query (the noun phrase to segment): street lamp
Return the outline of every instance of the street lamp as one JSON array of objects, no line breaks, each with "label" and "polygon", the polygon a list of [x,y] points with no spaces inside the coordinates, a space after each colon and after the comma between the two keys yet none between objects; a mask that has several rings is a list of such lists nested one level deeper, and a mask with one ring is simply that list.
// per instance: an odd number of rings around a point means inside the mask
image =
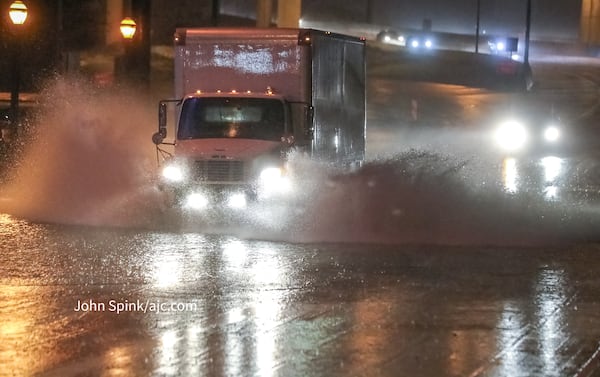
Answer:
[{"label": "street lamp", "polygon": [[128,40],[132,40],[135,34],[137,26],[136,22],[131,18],[130,17],[126,17],[121,21],[120,26],[120,30],[123,37],[126,41]]},{"label": "street lamp", "polygon": [[9,16],[15,27],[14,30],[15,40],[13,52],[13,79],[11,91],[11,115],[10,119],[12,132],[16,131],[19,123],[19,104],[20,76],[21,75],[20,68],[20,53],[21,47],[19,38],[21,26],[25,23],[28,13],[26,5],[21,1],[15,1],[10,5],[9,12]]},{"label": "street lamp", "polygon": [[26,21],[28,13],[26,5],[21,1],[14,1],[11,5],[9,9],[9,16],[13,24],[18,25],[22,25]]},{"label": "street lamp", "polygon": [[134,39],[137,28],[137,23],[130,17],[125,17],[120,24],[120,30],[123,40],[124,54],[120,57],[119,70],[119,74],[121,78],[125,78],[129,81],[131,81],[133,72],[132,72],[134,65]]}]

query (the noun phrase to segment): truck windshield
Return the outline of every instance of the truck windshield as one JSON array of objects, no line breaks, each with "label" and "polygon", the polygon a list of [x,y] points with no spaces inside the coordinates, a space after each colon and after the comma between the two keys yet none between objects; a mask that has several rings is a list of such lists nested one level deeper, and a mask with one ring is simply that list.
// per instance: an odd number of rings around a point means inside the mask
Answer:
[{"label": "truck windshield", "polygon": [[255,139],[279,141],[284,133],[284,104],[278,99],[218,97],[220,98],[190,98],[183,103],[177,135],[179,139],[212,138],[234,138]]}]

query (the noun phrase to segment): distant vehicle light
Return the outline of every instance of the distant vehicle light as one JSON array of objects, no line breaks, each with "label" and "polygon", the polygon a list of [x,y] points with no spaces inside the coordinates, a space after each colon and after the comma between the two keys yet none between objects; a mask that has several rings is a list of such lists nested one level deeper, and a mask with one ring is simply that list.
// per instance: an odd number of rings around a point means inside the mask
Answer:
[{"label": "distant vehicle light", "polygon": [[430,41],[429,39],[425,41],[425,47],[429,49],[432,48],[433,44],[431,40]]},{"label": "distant vehicle light", "polygon": [[560,131],[558,127],[554,126],[548,126],[544,131],[544,139],[549,142],[555,142],[559,140],[560,138]]},{"label": "distant vehicle light", "polygon": [[515,151],[522,148],[526,144],[528,136],[526,128],[519,122],[513,120],[502,123],[496,131],[495,136],[496,141],[501,148],[508,151]]},{"label": "distant vehicle light", "polygon": [[414,48],[418,48],[420,45],[419,41],[417,40],[412,40],[411,45]]},{"label": "distant vehicle light", "polygon": [[497,41],[496,47],[498,51],[504,51],[506,47],[504,42],[500,41],[498,43]]},{"label": "distant vehicle light", "polygon": [[376,39],[381,42],[387,44],[405,46],[406,44],[406,40],[404,36],[393,30],[383,30],[377,34]]}]

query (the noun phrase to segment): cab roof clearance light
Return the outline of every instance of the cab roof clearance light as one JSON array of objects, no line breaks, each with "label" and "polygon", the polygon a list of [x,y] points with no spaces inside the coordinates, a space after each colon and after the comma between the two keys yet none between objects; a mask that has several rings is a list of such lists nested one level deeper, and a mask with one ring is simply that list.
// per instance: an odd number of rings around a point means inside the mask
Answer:
[{"label": "cab roof clearance light", "polygon": [[[220,89],[216,89],[218,90],[214,91],[218,94],[226,93],[235,94],[245,93],[246,94],[253,94],[252,90],[240,91],[236,90],[238,89],[233,89],[228,92]],[[267,87],[266,91],[265,89],[265,94],[270,95],[275,95],[274,91],[271,87]],[[206,93],[206,92],[200,89],[197,89],[195,93],[197,94],[201,94]]]}]

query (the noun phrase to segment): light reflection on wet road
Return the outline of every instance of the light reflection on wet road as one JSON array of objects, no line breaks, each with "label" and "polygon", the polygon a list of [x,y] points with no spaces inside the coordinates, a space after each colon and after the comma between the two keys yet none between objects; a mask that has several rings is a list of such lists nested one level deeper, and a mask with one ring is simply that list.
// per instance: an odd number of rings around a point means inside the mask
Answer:
[{"label": "light reflection on wet road", "polygon": [[[3,262],[0,266],[0,355],[1,375],[94,376],[194,375],[321,376],[343,375],[496,376],[576,376],[598,348],[600,337],[600,283],[597,273],[598,245],[552,247],[529,249],[509,248],[291,244],[243,240],[228,236],[94,229],[33,224],[3,216]],[[161,305],[143,312],[137,302]],[[115,305],[136,303],[117,314]],[[79,301],[87,306],[88,312],[75,311]],[[598,359],[590,362],[596,369]]]},{"label": "light reflection on wet road", "polygon": [[[584,376],[600,375],[600,295],[598,227],[598,156],[587,150],[569,155],[509,156],[482,154],[481,132],[459,123],[464,119],[487,118],[486,107],[504,95],[457,87],[424,85],[419,88],[421,117],[437,127],[403,130],[410,115],[411,86],[375,77],[370,82],[369,161],[358,173],[331,179],[319,171],[311,171],[317,184],[299,208],[265,210],[248,229],[218,228],[212,236],[201,227],[178,230],[155,222],[154,196],[136,192],[147,177],[134,174],[145,163],[127,148],[93,166],[110,179],[89,182],[89,165],[107,152],[82,143],[73,151],[58,144],[59,158],[42,153],[41,160],[57,162],[57,166],[41,165],[45,178],[83,173],[77,182],[59,179],[49,182],[27,181],[36,195],[20,198],[33,217],[53,222],[95,225],[91,227],[33,223],[0,214],[0,376],[137,376],[160,375],[251,376]],[[102,127],[113,130],[113,122],[104,122],[104,108],[96,102],[92,145],[118,145]],[[589,89],[573,112],[592,106],[598,92]],[[61,130],[69,134],[79,121],[76,116]]]}]

